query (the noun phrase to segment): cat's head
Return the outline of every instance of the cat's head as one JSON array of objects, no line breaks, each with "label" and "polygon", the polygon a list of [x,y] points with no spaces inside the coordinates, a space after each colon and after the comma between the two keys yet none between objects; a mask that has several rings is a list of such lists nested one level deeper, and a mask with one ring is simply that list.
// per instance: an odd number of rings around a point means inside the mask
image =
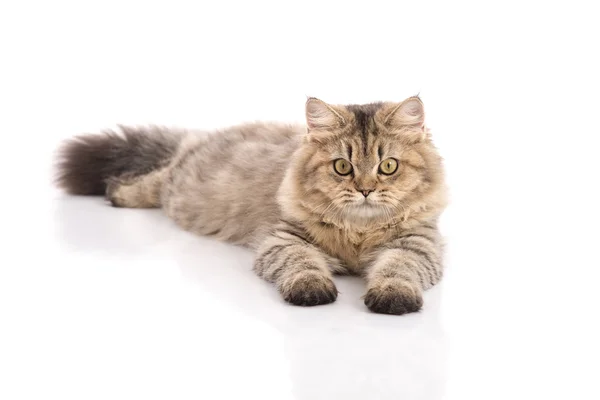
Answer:
[{"label": "cat's head", "polygon": [[315,98],[309,98],[306,104],[307,135],[293,161],[283,185],[280,200],[286,212],[298,213],[341,226],[393,223],[435,215],[445,204],[443,176],[441,161],[425,125],[423,102],[417,97],[411,97],[400,103],[375,103],[363,105],[332,105]]}]

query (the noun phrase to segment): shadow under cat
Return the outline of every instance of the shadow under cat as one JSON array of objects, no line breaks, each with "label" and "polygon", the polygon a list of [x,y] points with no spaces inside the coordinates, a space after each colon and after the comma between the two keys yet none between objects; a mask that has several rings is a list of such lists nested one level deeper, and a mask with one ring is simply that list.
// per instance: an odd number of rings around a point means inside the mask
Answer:
[{"label": "shadow under cat", "polygon": [[304,308],[286,304],[272,285],[258,278],[252,270],[253,255],[251,251],[181,231],[159,210],[125,210],[104,206],[99,198],[64,197],[56,200],[56,224],[61,240],[76,251],[101,252],[124,255],[144,252],[153,246],[167,246],[185,278],[198,286],[198,290],[209,292],[222,301],[275,328],[284,337],[284,351],[289,363],[294,397],[299,400],[364,398],[366,392],[371,399],[442,399],[445,384],[446,366],[446,350],[444,334],[439,320],[441,287],[437,286],[425,293],[425,306],[421,312],[398,317],[371,313],[365,306],[362,299],[365,289],[364,280],[354,277],[334,277],[340,293],[336,302],[330,305]]}]

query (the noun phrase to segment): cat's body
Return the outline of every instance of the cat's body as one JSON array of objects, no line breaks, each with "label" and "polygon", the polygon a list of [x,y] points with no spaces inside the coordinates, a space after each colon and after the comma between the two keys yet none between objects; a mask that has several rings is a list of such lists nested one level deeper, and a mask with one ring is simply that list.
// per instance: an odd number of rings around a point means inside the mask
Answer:
[{"label": "cat's body", "polygon": [[143,208],[160,207],[182,227],[195,233],[250,247],[258,251],[254,269],[261,277],[275,283],[287,301],[301,305],[325,304],[336,299],[337,292],[330,273],[347,273],[365,276],[370,284],[364,301],[372,311],[398,314],[418,310],[422,303],[421,291],[434,285],[442,277],[441,242],[437,229],[437,219],[445,205],[443,177],[440,159],[423,125],[421,103],[416,97],[399,104],[379,103],[363,106],[331,106],[313,98],[307,104],[308,135],[306,126],[260,123],[243,125],[210,134],[154,128],[122,128],[123,132],[84,136],[66,143],[61,154],[59,184],[73,194],[105,194],[114,206]]}]

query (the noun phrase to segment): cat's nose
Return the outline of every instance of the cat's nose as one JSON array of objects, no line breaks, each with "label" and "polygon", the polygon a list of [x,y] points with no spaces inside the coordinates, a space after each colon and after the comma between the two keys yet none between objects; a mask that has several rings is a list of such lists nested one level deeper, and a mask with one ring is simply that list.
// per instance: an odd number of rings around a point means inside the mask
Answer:
[{"label": "cat's nose", "polygon": [[363,195],[365,198],[368,197],[369,194],[375,190],[371,189],[359,189],[359,190]]}]

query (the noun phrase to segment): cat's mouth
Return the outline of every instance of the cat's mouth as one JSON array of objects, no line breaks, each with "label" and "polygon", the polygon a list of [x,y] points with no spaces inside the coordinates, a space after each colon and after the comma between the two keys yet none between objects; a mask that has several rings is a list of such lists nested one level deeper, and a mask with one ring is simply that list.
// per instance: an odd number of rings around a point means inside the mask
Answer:
[{"label": "cat's mouth", "polygon": [[364,197],[358,201],[358,206],[371,207],[381,207],[382,205],[379,201],[372,198],[366,197]]}]

